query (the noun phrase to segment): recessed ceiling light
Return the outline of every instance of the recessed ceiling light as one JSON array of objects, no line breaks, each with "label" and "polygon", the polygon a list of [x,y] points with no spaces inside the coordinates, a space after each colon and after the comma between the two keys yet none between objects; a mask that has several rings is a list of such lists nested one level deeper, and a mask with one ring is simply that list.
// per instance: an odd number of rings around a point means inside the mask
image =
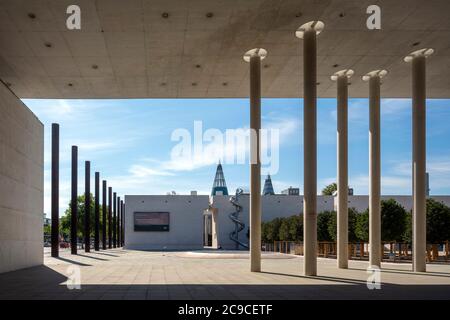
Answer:
[{"label": "recessed ceiling light", "polygon": [[340,65],[338,64],[334,64],[333,67],[336,68]]},{"label": "recessed ceiling light", "polygon": [[163,12],[162,14],[162,18],[166,18],[165,19],[169,17],[169,13],[167,12]]},{"label": "recessed ceiling light", "polygon": [[37,16],[33,13],[28,13],[28,17],[31,19],[35,19],[36,17]]},{"label": "recessed ceiling light", "polygon": [[344,14],[346,13],[342,12],[340,14],[339,12],[339,17],[342,18],[346,15]]},{"label": "recessed ceiling light", "polygon": [[227,82],[223,82],[222,84],[223,86],[227,86],[229,84]]},{"label": "recessed ceiling light", "polygon": [[164,82],[160,83],[160,86],[166,86],[166,84],[167,83]]},{"label": "recessed ceiling light", "polygon": [[44,47],[51,48],[52,46],[52,44],[48,42],[47,41],[44,45],[46,46]]},{"label": "recessed ceiling light", "polygon": [[269,64],[264,64],[263,68],[264,67],[265,68],[269,68]]},{"label": "recessed ceiling light", "polygon": [[66,84],[70,87],[72,87],[74,85],[71,83]]},{"label": "recessed ceiling light", "polygon": [[212,18],[213,17],[213,13],[212,12],[208,12],[206,15],[207,18]]},{"label": "recessed ceiling light", "polygon": [[92,64],[92,69],[98,69],[98,65],[94,64],[93,66]]},{"label": "recessed ceiling light", "polygon": [[201,68],[201,65],[200,64],[196,64],[195,67],[197,68]]},{"label": "recessed ceiling light", "polygon": [[320,82],[316,82],[316,84],[317,86],[321,84]]},{"label": "recessed ceiling light", "polygon": [[197,86],[197,84],[198,83],[194,82],[190,85],[195,86]]},{"label": "recessed ceiling light", "polygon": [[420,45],[420,41],[416,42],[415,41],[412,45],[412,46],[416,46]]},{"label": "recessed ceiling light", "polygon": [[301,12],[297,12],[299,13],[295,14],[295,17],[299,18],[300,16],[301,18],[302,14]]}]

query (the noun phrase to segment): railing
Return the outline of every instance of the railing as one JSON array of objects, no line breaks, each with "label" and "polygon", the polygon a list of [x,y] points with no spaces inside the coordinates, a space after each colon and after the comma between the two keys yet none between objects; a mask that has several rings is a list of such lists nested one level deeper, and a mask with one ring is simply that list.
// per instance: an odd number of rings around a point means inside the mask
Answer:
[{"label": "railing", "polygon": [[[384,260],[391,261],[412,260],[412,250],[411,243],[403,242],[382,242],[382,257]],[[275,241],[272,243],[262,243],[262,251],[273,252],[277,252],[286,254],[303,255],[303,243],[295,241]],[[450,241],[446,241],[438,244],[427,244],[427,262],[435,262],[439,261],[450,262]],[[348,244],[349,259],[358,260],[368,260],[369,256],[369,243],[365,242],[353,242]],[[337,254],[337,246],[336,242],[322,242],[318,242],[318,257],[331,258],[336,258]]]}]

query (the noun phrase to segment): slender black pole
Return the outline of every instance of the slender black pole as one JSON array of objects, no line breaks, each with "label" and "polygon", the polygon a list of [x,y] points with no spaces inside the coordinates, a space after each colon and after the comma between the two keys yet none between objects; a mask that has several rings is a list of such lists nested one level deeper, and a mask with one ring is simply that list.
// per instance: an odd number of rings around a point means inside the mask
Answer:
[{"label": "slender black pole", "polygon": [[121,204],[122,220],[121,227],[121,231],[122,233],[121,238],[122,242],[122,246],[124,246],[125,242],[125,206],[123,201],[122,199]]},{"label": "slender black pole", "polygon": [[94,247],[95,251],[99,251],[99,224],[100,216],[99,218],[100,212],[99,204],[100,188],[100,174],[99,172],[95,172],[95,211],[95,228],[94,232],[95,234],[94,243]]},{"label": "slender black pole", "polygon": [[90,209],[91,205],[90,188],[90,161],[85,161],[85,222],[84,220],[85,226],[84,232],[85,248],[85,252],[90,252]]},{"label": "slender black pole", "polygon": [[52,126],[52,146],[51,181],[51,257],[59,257],[59,124],[53,123]]},{"label": "slender black pole", "polygon": [[113,232],[113,247],[116,248],[117,246],[117,231],[116,227],[117,219],[116,212],[117,214],[117,206],[116,208],[117,201],[116,196],[117,196],[115,191],[113,194]]},{"label": "slender black pole", "polygon": [[119,196],[117,199],[117,236],[117,247],[121,247],[121,233],[120,229],[121,221],[121,201]]},{"label": "slender black pole", "polygon": [[71,184],[71,254],[77,254],[77,247],[78,243],[77,239],[78,209],[77,197],[78,197],[77,191],[78,187],[78,146],[72,146],[72,151]]},{"label": "slender black pole", "polygon": [[102,249],[106,251],[107,233],[106,234],[107,227],[106,229],[107,221],[107,200],[106,202],[107,194],[107,184],[106,180],[103,180],[102,183]]},{"label": "slender black pole", "polygon": [[112,246],[112,187],[108,187],[108,246],[111,250]]}]

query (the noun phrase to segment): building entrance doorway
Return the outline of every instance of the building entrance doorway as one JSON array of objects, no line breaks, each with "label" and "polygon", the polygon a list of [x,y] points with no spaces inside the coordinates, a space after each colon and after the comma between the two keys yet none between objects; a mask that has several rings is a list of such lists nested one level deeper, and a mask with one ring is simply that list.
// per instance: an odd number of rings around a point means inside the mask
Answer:
[{"label": "building entrance doorway", "polygon": [[212,245],[212,216],[207,214],[203,215],[203,245],[206,247],[211,247]]}]

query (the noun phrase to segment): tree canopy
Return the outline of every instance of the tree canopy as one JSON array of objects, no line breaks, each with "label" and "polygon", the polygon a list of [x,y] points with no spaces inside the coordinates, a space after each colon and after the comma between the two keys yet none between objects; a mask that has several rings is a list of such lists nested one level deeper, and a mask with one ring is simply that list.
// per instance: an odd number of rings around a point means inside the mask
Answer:
[{"label": "tree canopy", "polygon": [[327,195],[329,196],[333,195],[334,192],[337,191],[337,184],[333,182],[334,183],[332,183],[328,185],[324,188],[322,190],[322,195]]}]

